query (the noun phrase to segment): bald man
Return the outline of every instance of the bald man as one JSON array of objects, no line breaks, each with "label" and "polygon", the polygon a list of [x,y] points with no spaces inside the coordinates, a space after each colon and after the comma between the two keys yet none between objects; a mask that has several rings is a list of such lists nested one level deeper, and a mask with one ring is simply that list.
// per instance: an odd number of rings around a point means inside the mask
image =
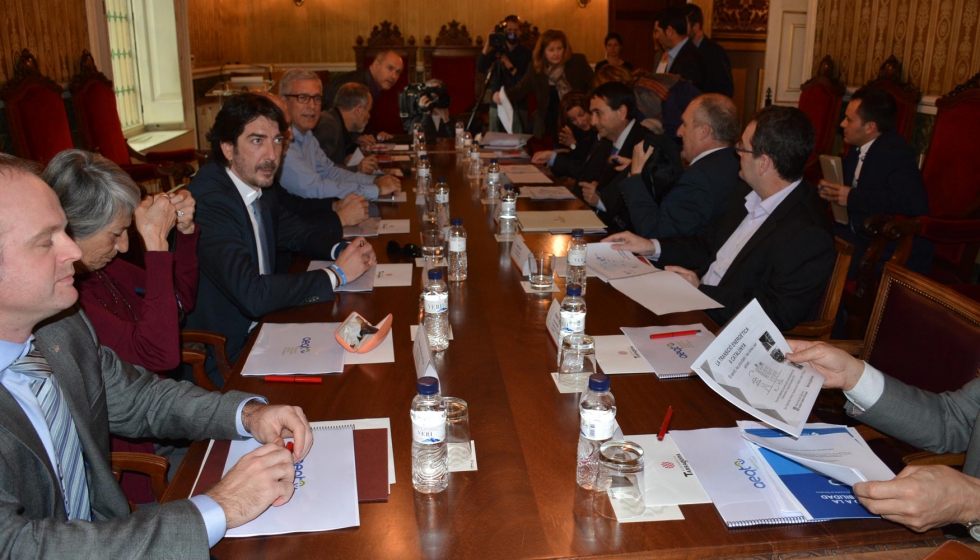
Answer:
[{"label": "bald man", "polygon": [[[338,90],[342,85],[354,82],[362,84],[369,88],[373,101],[377,103],[384,92],[391,90],[397,82],[404,68],[404,62],[400,54],[392,50],[382,52],[377,55],[371,65],[364,69],[352,71],[331,80],[324,95],[322,108],[325,112],[333,107]],[[373,145],[376,140],[386,140],[392,137],[390,133],[382,131],[375,136],[369,127],[357,140],[358,144],[365,146]]]}]

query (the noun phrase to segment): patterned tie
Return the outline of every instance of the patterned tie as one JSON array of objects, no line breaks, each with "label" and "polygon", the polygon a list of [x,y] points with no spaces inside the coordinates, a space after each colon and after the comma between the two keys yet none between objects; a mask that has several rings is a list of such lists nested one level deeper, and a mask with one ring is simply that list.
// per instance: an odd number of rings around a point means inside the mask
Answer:
[{"label": "patterned tie", "polygon": [[56,458],[58,463],[55,470],[60,478],[68,520],[81,519],[87,521],[91,519],[91,507],[80,441],[64,396],[47,361],[37,350],[33,348],[26,356],[10,365],[9,369],[29,377],[32,390],[36,396],[49,428]]},{"label": "patterned tie", "polygon": [[273,272],[270,268],[272,260],[264,219],[262,209],[264,205],[261,196],[251,203],[251,210],[256,221],[257,228],[256,235],[258,243],[261,248],[261,253],[259,256],[261,269],[263,274],[270,274]]},{"label": "patterned tie", "polygon": [[860,152],[858,162],[855,169],[855,173],[853,181],[853,188],[857,188],[858,184],[858,180],[866,157],[866,152]]}]

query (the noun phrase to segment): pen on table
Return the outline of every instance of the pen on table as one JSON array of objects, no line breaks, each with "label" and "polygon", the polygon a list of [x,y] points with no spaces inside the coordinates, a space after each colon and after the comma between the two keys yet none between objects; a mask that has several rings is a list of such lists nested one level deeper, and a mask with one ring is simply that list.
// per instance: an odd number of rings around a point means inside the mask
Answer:
[{"label": "pen on table", "polygon": [[668,429],[671,418],[672,418],[673,410],[672,406],[669,407],[664,420],[657,437],[658,441],[663,441],[665,435]]},{"label": "pen on table", "polygon": [[299,383],[322,384],[322,378],[318,377],[292,376],[287,376],[269,375],[264,377],[265,382],[294,383]]},{"label": "pen on table", "polygon": [[650,339],[654,340],[657,339],[677,337],[688,336],[696,335],[701,333],[701,329],[697,329],[691,330],[652,334],[650,335]]}]

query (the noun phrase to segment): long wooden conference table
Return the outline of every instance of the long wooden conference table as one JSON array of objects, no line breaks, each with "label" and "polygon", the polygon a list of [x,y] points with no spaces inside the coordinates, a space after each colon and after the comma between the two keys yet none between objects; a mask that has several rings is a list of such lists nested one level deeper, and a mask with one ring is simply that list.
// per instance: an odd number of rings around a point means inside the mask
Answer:
[{"label": "long wooden conference table", "polygon": [[[816,555],[843,549],[874,550],[875,546],[933,542],[943,538],[939,530],[920,535],[884,520],[853,520],[729,530],[711,504],[681,506],[685,520],[620,524],[593,514],[590,493],[576,487],[575,469],[578,434],[578,394],[559,394],[549,373],[555,369],[556,349],[545,328],[545,317],[552,295],[527,295],[520,286],[521,272],[509,259],[510,244],[496,242],[493,207],[481,204],[479,189],[472,187],[456,163],[451,144],[437,144],[429,148],[434,177],[445,176],[450,183],[452,216],[462,218],[468,234],[468,280],[450,284],[449,315],[454,337],[448,349],[435,357],[443,394],[467,400],[479,471],[452,473],[447,491],[434,495],[417,494],[412,488],[410,404],[417,390],[409,327],[417,322],[422,268],[415,268],[412,287],[376,288],[372,293],[336,295],[335,301],[284,310],[266,317],[265,322],[338,322],[356,310],[373,323],[392,313],[395,363],[347,366],[343,374],[325,376],[321,385],[276,384],[238,375],[243,358],[226,387],[265,395],[271,403],[300,405],[311,421],[388,417],[391,423],[396,479],[387,502],[360,505],[360,526],[352,529],[261,538],[225,538],[211,552],[216,558],[360,558],[368,559],[465,558],[509,559],[570,557],[699,558],[744,556],[769,557],[785,552],[808,551]],[[612,376],[611,388],[618,405],[617,419],[626,435],[657,433],[669,405],[675,409],[670,429],[729,427],[748,417],[707,388],[698,378],[660,380],[653,374]],[[703,323],[711,329],[718,328],[702,311],[657,316],[595,278],[588,279],[586,332],[595,335],[620,334],[619,327]],[[412,218],[411,234],[371,238],[380,262],[411,262],[408,258],[385,254],[388,240],[419,245],[419,215],[414,202],[414,179],[404,181],[409,203],[378,203],[382,218]],[[198,441],[191,448],[168,492],[166,500],[188,498],[207,445]],[[529,248],[565,255],[569,235],[523,234]],[[517,210],[584,208],[581,202],[535,202],[521,197]]]}]

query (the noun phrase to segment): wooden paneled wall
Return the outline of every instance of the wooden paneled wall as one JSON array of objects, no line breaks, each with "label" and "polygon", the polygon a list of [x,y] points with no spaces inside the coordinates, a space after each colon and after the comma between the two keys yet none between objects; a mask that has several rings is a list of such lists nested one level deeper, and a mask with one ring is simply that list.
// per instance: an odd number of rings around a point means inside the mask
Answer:
[{"label": "wooden paneled wall", "polygon": [[89,47],[85,0],[0,0],[0,84],[13,77],[13,67],[23,48],[29,49],[38,60],[42,73],[61,83],[69,82],[83,50]]},{"label": "wooden paneled wall", "polygon": [[905,77],[927,95],[942,95],[980,71],[980,23],[977,0],[819,0],[813,65],[814,71],[823,56],[829,54],[834,58],[843,80],[849,86],[860,86],[875,77],[881,64],[893,53],[903,64]]},{"label": "wooden paneled wall", "polygon": [[414,36],[419,46],[426,35],[437,36],[440,26],[454,19],[466,25],[471,35],[484,37],[501,18],[514,13],[538,26],[541,31],[550,28],[562,29],[567,33],[574,51],[584,53],[592,63],[604,57],[602,41],[606,33],[608,17],[608,0],[591,0],[586,8],[579,8],[574,0],[537,0],[530,2],[515,0],[482,1],[472,0],[432,0],[428,1],[378,0],[345,1],[341,0],[306,0],[304,6],[296,7],[292,0],[188,0],[191,49],[197,67],[219,65],[226,62],[299,63],[332,62],[353,62],[353,46],[357,35],[368,37],[373,26],[387,20],[397,24],[404,37]]}]

